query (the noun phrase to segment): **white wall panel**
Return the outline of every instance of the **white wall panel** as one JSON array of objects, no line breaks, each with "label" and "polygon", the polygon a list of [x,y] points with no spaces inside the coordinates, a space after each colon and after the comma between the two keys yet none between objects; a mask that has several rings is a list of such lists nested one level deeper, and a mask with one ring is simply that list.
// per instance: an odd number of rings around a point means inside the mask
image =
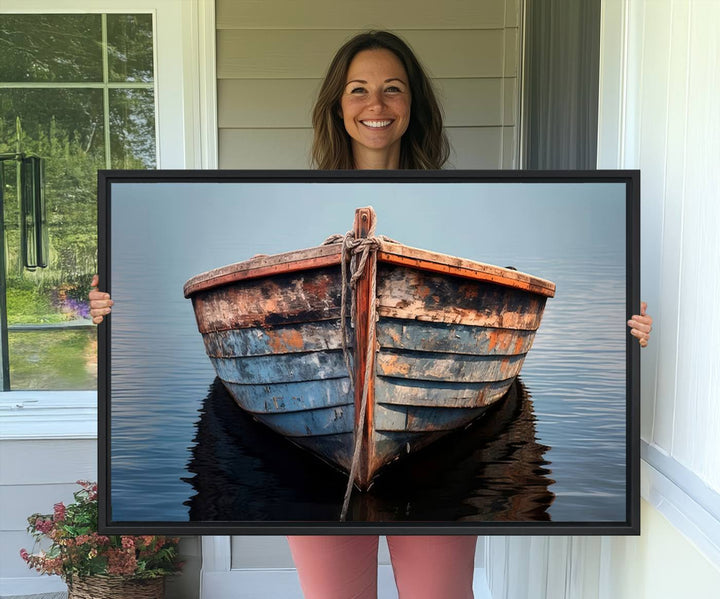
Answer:
[{"label": "white wall panel", "polygon": [[[688,31],[687,6],[683,4],[670,6],[664,16],[669,38],[673,40],[669,45],[665,39],[663,44],[668,50],[667,78],[675,84],[668,84],[665,95],[667,108],[664,126],[667,137],[665,157],[662,163],[663,173],[662,183],[664,190],[662,206],[663,219],[661,255],[655,260],[644,260],[649,267],[660,271],[661,307],[658,316],[662,325],[658,327],[658,361],[664,366],[658,370],[654,410],[654,425],[650,439],[660,447],[671,453],[673,444],[673,421],[677,396],[678,327],[679,319],[680,263],[682,254],[684,189],[686,180],[684,155],[686,150],[687,102],[687,86],[677,84],[687,79],[687,35]],[[652,127],[649,121],[645,128]]]},{"label": "white wall panel", "polygon": [[[74,482],[79,479],[92,480],[96,478],[97,444],[95,440],[66,440],[60,443],[56,440],[0,440],[0,485],[26,485],[31,479],[33,484],[56,484],[60,482]],[[28,466],[32,464],[32,479],[29,478]]]},{"label": "white wall panel", "polygon": [[503,138],[503,127],[456,127],[446,129],[451,148],[451,153],[448,163],[448,168],[459,169],[494,169],[503,168],[502,163],[501,146]]},{"label": "white wall panel", "polygon": [[475,29],[504,27],[504,19],[517,23],[517,0],[510,2],[503,0],[446,0],[441,3],[424,3],[419,10],[410,10],[406,2],[389,2],[385,0],[313,0],[312,7],[302,2],[285,2],[279,10],[278,3],[253,0],[235,0],[218,2],[217,22],[220,29],[353,29],[370,27],[392,29]]},{"label": "white wall panel", "polygon": [[66,505],[73,500],[73,492],[77,491],[79,487],[73,483],[64,483],[60,482],[53,484],[36,484],[0,485],[0,504],[2,508],[0,512],[0,531],[24,531],[28,524],[27,519],[32,513],[52,514],[54,504],[63,501]]},{"label": "white wall panel", "polygon": [[[637,121],[639,128],[639,153],[636,159],[642,170],[642,218],[655,216],[652,223],[643,223],[643,232],[652,224],[653,233],[643,242],[641,270],[649,269],[643,279],[657,280],[657,271],[664,245],[659,247],[654,243],[660,231],[663,241],[666,236],[662,229],[656,230],[658,216],[662,218],[662,207],[665,201],[666,164],[667,152],[667,99],[670,85],[669,76],[671,21],[670,0],[664,0],[653,7],[653,22],[656,26],[644,28],[640,81],[631,81],[630,85],[640,90],[638,112],[628,116],[631,121]],[[662,447],[669,451],[672,444],[672,405],[674,401],[674,388],[675,370],[673,357],[675,342],[661,344],[657,355],[665,359],[668,367],[658,372],[656,403],[665,405],[654,406],[652,411],[643,410],[647,418],[654,415],[653,425],[654,435]],[[672,322],[667,319],[663,306],[654,304],[660,340],[674,337]],[[671,273],[662,273],[660,277],[661,294],[677,288],[677,281],[667,277]],[[664,226],[677,227],[677,222],[672,219],[663,219]]]},{"label": "white wall panel", "polygon": [[285,537],[273,536],[233,536],[231,540],[231,568],[294,568],[291,552]]},{"label": "white wall panel", "polygon": [[[323,76],[335,51],[356,32],[345,30],[250,30],[219,30],[217,42],[218,50],[217,78],[315,78]],[[504,29],[481,30],[395,30],[408,41],[432,77],[456,78],[514,76],[518,73],[515,62],[516,30],[512,30],[505,41]]]},{"label": "white wall panel", "polygon": [[310,168],[310,148],[312,140],[312,129],[308,128],[301,129],[228,129],[220,130],[219,137],[219,168],[224,169],[305,169]]},{"label": "white wall panel", "polygon": [[673,455],[720,493],[720,405],[718,390],[720,382],[720,320],[716,304],[720,295],[720,176],[717,159],[720,154],[720,74],[720,3],[701,1],[691,7],[689,14],[690,27],[687,37],[687,77],[684,82],[687,95],[687,141],[684,154],[685,177],[683,192],[683,248],[680,272],[677,402],[675,410]]}]

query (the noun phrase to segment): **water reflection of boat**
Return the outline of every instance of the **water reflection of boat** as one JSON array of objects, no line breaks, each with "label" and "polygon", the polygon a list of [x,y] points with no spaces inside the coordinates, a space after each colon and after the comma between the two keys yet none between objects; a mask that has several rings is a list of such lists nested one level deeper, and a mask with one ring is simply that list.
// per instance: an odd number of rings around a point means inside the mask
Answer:
[{"label": "water reflection of boat", "polygon": [[344,245],[336,243],[279,255],[259,257],[197,275],[187,282],[183,292],[192,299],[198,325],[214,369],[237,403],[260,421],[302,447],[349,472],[355,459],[355,485],[366,490],[380,468],[469,424],[503,396],[519,372],[539,326],[547,297],[554,296],[554,283],[512,270],[418,249],[374,237],[374,210],[366,208],[355,211],[354,240],[372,237],[373,251],[358,273],[360,277],[354,292],[354,329],[349,350],[354,367],[351,381],[344,357],[342,305],[343,281],[341,266]]},{"label": "water reflection of boat", "polygon": [[[511,387],[506,397],[490,408],[489,418],[482,418],[464,430],[450,434],[434,445],[388,467],[387,476],[380,477],[369,492],[352,496],[347,520],[374,522],[541,521],[550,519],[547,510],[554,498],[544,453],[549,449],[535,441],[535,418],[532,401],[519,379]],[[336,522],[346,481],[341,473],[295,447],[284,438],[253,420],[252,416],[239,409],[217,378],[203,403],[186,480],[196,492],[186,503],[192,521],[297,522]]]}]

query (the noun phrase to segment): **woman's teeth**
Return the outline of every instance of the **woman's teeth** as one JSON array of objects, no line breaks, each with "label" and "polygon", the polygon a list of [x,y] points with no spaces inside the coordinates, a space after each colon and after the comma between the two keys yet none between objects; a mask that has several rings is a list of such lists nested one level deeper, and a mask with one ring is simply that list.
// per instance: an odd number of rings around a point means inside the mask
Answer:
[{"label": "woman's teeth", "polygon": [[387,126],[393,121],[389,120],[384,120],[382,121],[361,121],[363,124],[369,127],[374,128],[379,128]]}]

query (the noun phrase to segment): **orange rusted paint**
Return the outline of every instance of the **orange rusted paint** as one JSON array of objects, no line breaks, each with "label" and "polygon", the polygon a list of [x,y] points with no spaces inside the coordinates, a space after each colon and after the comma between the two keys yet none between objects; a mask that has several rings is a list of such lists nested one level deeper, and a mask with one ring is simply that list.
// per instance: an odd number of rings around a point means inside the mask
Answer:
[{"label": "orange rusted paint", "polygon": [[400,332],[398,331],[394,331],[394,330],[389,332],[389,335],[395,344],[398,345],[401,343],[401,339]]},{"label": "orange rusted paint", "polygon": [[273,352],[280,354],[285,352],[289,349],[302,350],[304,345],[301,333],[295,329],[285,329],[281,331],[276,331],[271,329],[267,331],[269,345]]},{"label": "orange rusted paint", "polygon": [[387,356],[383,364],[383,374],[386,376],[407,376],[410,372],[410,366],[407,361],[402,360],[400,356],[396,355]]},{"label": "orange rusted paint", "polygon": [[431,290],[428,286],[424,285],[419,285],[416,290],[419,298],[424,299],[429,295]]},{"label": "orange rusted paint", "polygon": [[488,350],[488,352],[492,352],[495,348],[498,342],[499,332],[496,330],[494,330],[489,333]]},{"label": "orange rusted paint", "polygon": [[304,290],[306,294],[314,295],[320,297],[325,297],[328,295],[328,291],[330,284],[330,279],[317,279],[307,283],[305,286]]}]

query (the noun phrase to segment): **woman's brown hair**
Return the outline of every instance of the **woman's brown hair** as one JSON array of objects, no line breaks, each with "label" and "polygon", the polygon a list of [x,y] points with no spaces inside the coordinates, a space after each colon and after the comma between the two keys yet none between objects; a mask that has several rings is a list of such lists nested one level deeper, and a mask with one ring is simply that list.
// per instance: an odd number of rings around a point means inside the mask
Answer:
[{"label": "woman's brown hair", "polygon": [[363,50],[384,49],[393,52],[402,63],[408,76],[412,100],[409,125],[402,138],[399,169],[440,169],[449,157],[449,145],[442,126],[442,113],[429,78],[409,46],[397,36],[387,31],[369,31],[355,36],[343,45],[334,56],[321,87],[312,115],[314,134],[312,149],[312,161],[317,168],[326,170],[341,169],[354,169],[354,164],[350,139],[345,129],[340,109],[340,101],[346,82],[347,71],[354,57]]}]

